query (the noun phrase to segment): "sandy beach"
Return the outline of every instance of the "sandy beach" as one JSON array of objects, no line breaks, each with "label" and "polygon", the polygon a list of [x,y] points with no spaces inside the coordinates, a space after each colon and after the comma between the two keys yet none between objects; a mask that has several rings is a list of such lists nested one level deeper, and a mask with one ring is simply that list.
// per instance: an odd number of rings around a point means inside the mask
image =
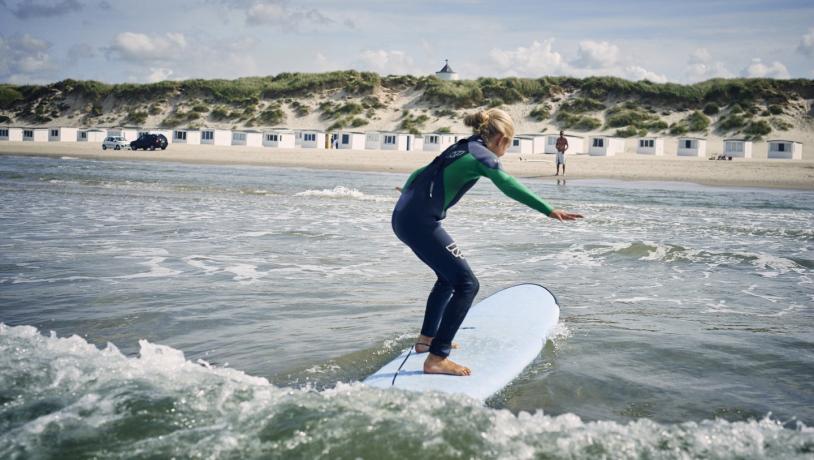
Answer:
[{"label": "sandy beach", "polygon": [[[257,165],[359,171],[370,171],[408,173],[434,158],[434,153],[415,152],[279,149],[249,147],[197,145],[171,145],[166,151],[102,151],[97,144],[70,143],[69,144],[5,142],[0,144],[0,155],[13,155],[71,157],[100,160],[145,160],[189,163]],[[623,154],[612,157],[592,157],[585,155],[571,155],[567,157],[567,179],[608,179],[630,181],[675,181],[720,186],[754,187],[814,190],[814,161],[751,160],[713,161],[701,158],[653,157],[630,154]],[[554,176],[553,155],[540,154],[525,156],[509,154],[502,161],[506,170],[516,176],[554,180],[563,178]]]}]

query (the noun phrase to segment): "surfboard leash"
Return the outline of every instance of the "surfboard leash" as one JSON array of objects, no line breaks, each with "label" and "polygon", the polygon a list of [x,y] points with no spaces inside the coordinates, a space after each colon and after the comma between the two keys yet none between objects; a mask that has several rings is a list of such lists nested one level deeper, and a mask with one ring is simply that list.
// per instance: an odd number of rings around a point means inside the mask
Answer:
[{"label": "surfboard leash", "polygon": [[395,373],[393,378],[391,382],[391,386],[393,386],[397,377],[408,359],[417,345],[424,345],[429,347],[429,345],[421,342],[417,342],[414,346],[410,348],[407,355],[400,365]]}]

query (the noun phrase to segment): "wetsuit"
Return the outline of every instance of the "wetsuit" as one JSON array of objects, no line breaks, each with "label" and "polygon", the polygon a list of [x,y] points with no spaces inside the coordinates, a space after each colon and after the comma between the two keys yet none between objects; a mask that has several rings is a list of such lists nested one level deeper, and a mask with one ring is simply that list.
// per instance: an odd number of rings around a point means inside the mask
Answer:
[{"label": "wetsuit", "polygon": [[442,357],[449,356],[452,341],[479,289],[479,283],[455,242],[442,227],[440,221],[446,216],[446,210],[458,202],[463,195],[483,176],[487,177],[507,196],[547,215],[554,209],[503,170],[497,156],[488,149],[480,136],[476,135],[451,145],[428,165],[413,172],[405,184],[392,216],[392,226],[397,237],[411,248],[416,255],[436,273],[437,280],[428,298],[421,334],[433,338],[429,352]]}]

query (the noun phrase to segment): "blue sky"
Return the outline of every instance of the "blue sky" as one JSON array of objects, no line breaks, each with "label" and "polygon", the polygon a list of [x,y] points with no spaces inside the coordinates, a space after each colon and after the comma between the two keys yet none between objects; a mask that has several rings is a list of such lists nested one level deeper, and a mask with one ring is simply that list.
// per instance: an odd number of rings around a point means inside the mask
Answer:
[{"label": "blue sky", "polygon": [[614,75],[630,79],[689,83],[716,77],[814,78],[814,3],[810,1],[688,0],[672,2],[643,0],[484,1],[472,0],[434,1],[347,0],[343,1],[245,0],[0,0],[0,81],[22,84],[51,82],[67,78],[100,80],[108,82],[147,82],[165,79],[224,78],[298,71],[308,72],[347,69],[368,70],[386,74],[427,74],[438,70],[446,58],[462,78],[493,76]]}]

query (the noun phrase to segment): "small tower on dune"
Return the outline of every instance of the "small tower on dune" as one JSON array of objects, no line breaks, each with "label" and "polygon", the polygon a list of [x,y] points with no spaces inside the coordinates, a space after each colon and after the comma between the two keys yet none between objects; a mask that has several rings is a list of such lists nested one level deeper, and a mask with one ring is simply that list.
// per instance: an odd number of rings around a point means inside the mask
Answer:
[{"label": "small tower on dune", "polygon": [[451,69],[448,63],[448,60],[445,60],[445,64],[443,68],[439,71],[435,73],[436,77],[442,80],[459,80],[459,75]]}]

